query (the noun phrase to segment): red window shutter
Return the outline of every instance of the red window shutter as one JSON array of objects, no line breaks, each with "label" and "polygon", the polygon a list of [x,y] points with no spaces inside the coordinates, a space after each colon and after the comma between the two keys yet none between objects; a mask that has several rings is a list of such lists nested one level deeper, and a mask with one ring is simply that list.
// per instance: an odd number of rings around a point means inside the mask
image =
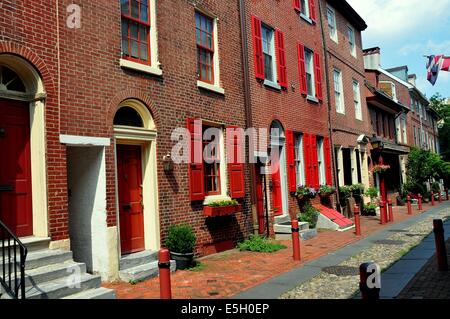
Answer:
[{"label": "red window shutter", "polygon": [[[202,157],[203,151],[202,130],[201,123],[200,128],[197,122],[196,124],[196,119],[187,119],[187,128],[191,135],[191,140],[189,152],[189,181],[190,201],[197,201],[204,200],[205,196],[203,156]],[[201,161],[196,163],[196,159],[201,159]],[[198,152],[202,153],[195,156],[195,153],[200,153]]]},{"label": "red window shutter", "polygon": [[317,147],[317,138],[315,135],[311,135],[310,140],[311,148],[312,168],[312,177],[313,187],[318,188],[320,183],[319,180],[318,158]]},{"label": "red window shutter", "polygon": [[287,158],[288,181],[289,192],[296,192],[297,188],[295,160],[295,145],[294,132],[290,130],[286,130],[286,136]]},{"label": "red window shutter", "polygon": [[323,100],[323,93],[322,78],[321,61],[321,57],[319,53],[315,52],[314,55],[314,60],[315,76],[316,96],[320,102]]},{"label": "red window shutter", "polygon": [[317,19],[316,18],[315,0],[309,0],[310,13],[310,17],[313,22],[316,22]]},{"label": "red window shutter", "polygon": [[306,73],[305,62],[305,49],[303,44],[299,43],[298,43],[297,47],[298,51],[298,58],[299,70],[300,86],[300,90],[302,94],[306,95],[307,93]]},{"label": "red window shutter", "polygon": [[262,43],[262,35],[261,20],[254,16],[252,16],[252,30],[253,40],[255,73],[256,78],[263,80],[265,79],[264,70],[264,61]]},{"label": "red window shutter", "polygon": [[296,11],[300,12],[301,10],[301,4],[300,0],[293,0],[293,6]]},{"label": "red window shutter", "polygon": [[238,128],[233,126],[227,128],[227,140],[228,162],[228,168],[230,180],[229,184],[230,186],[230,193],[232,198],[236,199],[245,197],[245,182],[244,159],[240,158],[245,147],[244,137],[241,130],[235,130]]},{"label": "red window shutter", "polygon": [[333,184],[332,177],[332,171],[331,152],[330,141],[328,137],[325,137],[324,140],[324,156],[326,172],[326,177],[327,185],[331,185],[330,186]]},{"label": "red window shutter", "polygon": [[304,186],[312,186],[312,182],[311,177],[312,177],[311,170],[312,166],[311,155],[310,135],[304,132],[303,136],[304,156],[305,176],[305,181],[306,185]]},{"label": "red window shutter", "polygon": [[281,87],[286,88],[287,88],[288,85],[287,80],[287,75],[285,46],[284,35],[280,30],[276,30],[276,45],[278,72],[278,82]]}]

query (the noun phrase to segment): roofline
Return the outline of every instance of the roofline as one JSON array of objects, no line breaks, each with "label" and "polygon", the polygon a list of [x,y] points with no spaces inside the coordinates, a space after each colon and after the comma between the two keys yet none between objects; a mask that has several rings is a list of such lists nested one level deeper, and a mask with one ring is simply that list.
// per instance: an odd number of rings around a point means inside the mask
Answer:
[{"label": "roofline", "polygon": [[360,31],[362,31],[366,30],[368,26],[367,25],[365,21],[355,10],[346,0],[325,0],[329,3],[337,10],[354,26]]}]

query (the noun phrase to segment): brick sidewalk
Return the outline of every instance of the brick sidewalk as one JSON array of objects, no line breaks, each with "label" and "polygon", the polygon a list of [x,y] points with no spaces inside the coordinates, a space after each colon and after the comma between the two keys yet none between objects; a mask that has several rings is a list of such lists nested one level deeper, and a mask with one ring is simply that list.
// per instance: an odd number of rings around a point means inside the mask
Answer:
[{"label": "brick sidewalk", "polygon": [[[450,299],[450,271],[444,272],[440,272],[439,273],[435,254],[427,263],[415,276],[402,292],[398,295],[397,299]],[[447,243],[447,248],[448,260],[450,260],[450,239]]]},{"label": "brick sidewalk", "polygon": [[[201,263],[205,265],[205,269],[198,272],[186,271],[178,271],[172,274],[172,298],[184,299],[227,298],[249,289],[285,272],[301,265],[292,260],[292,246],[290,241],[280,241],[289,248],[271,254],[263,253],[239,252],[237,249],[210,256],[201,259]],[[302,257],[302,263],[308,262],[330,253],[349,244],[357,241],[386,227],[379,224],[379,217],[361,217],[362,237],[356,237],[353,230],[345,232],[325,231],[320,231],[317,237],[302,243],[301,247]],[[159,299],[159,282],[157,277],[134,285],[127,283],[121,283],[105,284],[104,287],[116,289],[118,299]],[[406,212],[406,207],[394,207],[395,223],[411,218]],[[424,210],[430,209],[432,205],[424,204]],[[416,210],[413,216],[419,215]],[[437,202],[436,207],[440,206]]]}]

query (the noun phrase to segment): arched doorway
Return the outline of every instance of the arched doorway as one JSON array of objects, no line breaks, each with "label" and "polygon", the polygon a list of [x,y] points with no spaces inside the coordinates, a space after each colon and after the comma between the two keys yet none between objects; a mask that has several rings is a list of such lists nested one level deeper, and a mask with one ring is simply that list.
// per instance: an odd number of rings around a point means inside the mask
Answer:
[{"label": "arched doorway", "polygon": [[145,105],[138,100],[130,99],[122,102],[114,118],[114,132],[116,144],[116,187],[120,240],[120,250],[122,255],[133,253],[145,250],[158,250],[160,245],[159,230],[159,223],[157,185],[156,144],[157,133],[153,118]]},{"label": "arched doorway", "polygon": [[19,237],[35,236],[48,237],[47,210],[47,194],[45,157],[44,118],[44,105],[45,93],[42,81],[38,73],[33,66],[23,59],[17,56],[8,54],[0,54],[0,147],[1,151],[0,162],[0,219]]},{"label": "arched doorway", "polygon": [[288,216],[289,214],[288,189],[287,182],[287,172],[286,151],[285,147],[286,139],[284,130],[280,122],[274,121],[271,125],[271,156],[272,166],[272,201],[274,213],[275,216]]}]

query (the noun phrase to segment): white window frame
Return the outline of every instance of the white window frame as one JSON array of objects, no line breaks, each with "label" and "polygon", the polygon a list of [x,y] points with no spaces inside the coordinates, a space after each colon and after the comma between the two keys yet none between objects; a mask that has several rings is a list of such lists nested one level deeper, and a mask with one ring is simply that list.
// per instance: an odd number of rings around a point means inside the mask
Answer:
[{"label": "white window frame", "polygon": [[303,139],[303,134],[298,134],[296,135],[295,136],[295,159],[296,177],[296,181],[297,185],[301,185],[304,186],[306,185],[306,181],[304,161]]},{"label": "white window frame", "polygon": [[380,84],[384,84],[386,83],[391,85],[392,97],[393,100],[397,102],[398,102],[396,90],[396,86],[394,82],[390,81],[380,81]]},{"label": "white window frame", "polygon": [[[336,112],[341,114],[345,114],[344,96],[343,87],[343,82],[342,71],[336,68],[335,67],[333,71],[334,91],[336,111]],[[338,75],[338,79],[336,81],[336,74]],[[335,85],[338,85],[339,90],[337,90],[337,86]],[[339,94],[339,99],[337,96],[338,92]]]},{"label": "white window frame", "polygon": [[316,93],[315,76],[314,55],[314,51],[310,49],[305,47],[305,69],[306,73],[311,75],[311,94],[309,94],[310,85],[309,84],[307,80],[307,85],[308,97],[312,99],[316,99]]},{"label": "white window frame", "polygon": [[[265,85],[279,89],[281,89],[281,88],[277,82],[278,76],[277,71],[277,58],[275,48],[275,29],[263,23],[262,26],[262,37],[264,34],[264,29],[271,31],[271,39],[270,50],[271,50],[270,54],[272,57],[272,71],[273,79],[272,81],[265,78],[264,83]],[[264,50],[264,42],[262,38],[263,57],[265,53]],[[265,76],[265,69],[264,71],[264,78]]]},{"label": "white window frame", "polygon": [[[329,31],[330,38],[337,43],[339,42],[338,37],[337,27],[336,14],[334,8],[333,8],[329,5],[327,5],[327,23]],[[333,25],[330,25],[330,17],[329,15],[331,12],[333,19]]]},{"label": "white window frame", "polygon": [[404,144],[408,144],[407,129],[407,120],[406,116],[402,116],[401,120],[402,140]]},{"label": "white window frame", "polygon": [[[356,58],[357,57],[356,50],[356,35],[355,30],[352,26],[348,24],[347,27],[348,36],[349,40],[350,50],[351,55]],[[351,38],[351,34],[354,35]],[[350,30],[351,32],[350,34]]]},{"label": "white window frame", "polygon": [[301,0],[301,13],[300,11],[301,16],[307,20],[312,22],[311,19],[310,9],[309,2],[308,0]]},{"label": "white window frame", "polygon": [[316,143],[317,145],[317,151],[318,165],[319,179],[319,183],[321,186],[327,184],[326,177],[325,163],[324,152],[324,138],[322,137],[317,137]]},{"label": "white window frame", "polygon": [[213,20],[213,34],[214,40],[213,38],[214,44],[213,42],[214,48],[213,60],[214,74],[214,84],[212,84],[198,80],[196,85],[200,88],[215,92],[221,94],[225,94],[225,89],[221,86],[220,73],[220,57],[219,53],[218,26],[218,17],[200,8],[198,8],[195,10]]},{"label": "white window frame", "polygon": [[353,80],[353,92],[354,96],[355,112],[355,117],[356,119],[361,121],[363,120],[362,115],[361,96],[360,89],[360,85],[358,81],[354,79]]}]

